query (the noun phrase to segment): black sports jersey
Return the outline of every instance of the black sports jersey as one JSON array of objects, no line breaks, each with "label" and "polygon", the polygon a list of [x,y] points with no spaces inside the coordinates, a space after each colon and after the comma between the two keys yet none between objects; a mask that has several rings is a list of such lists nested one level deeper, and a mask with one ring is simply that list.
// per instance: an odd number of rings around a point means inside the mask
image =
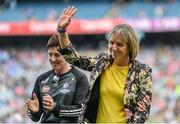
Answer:
[{"label": "black sports jersey", "polygon": [[[72,69],[68,72],[64,74],[60,75],[56,75],[53,70],[47,71],[49,72],[44,73],[37,78],[33,91],[34,94],[35,92],[37,96],[39,101],[39,112],[35,113],[28,111],[28,114],[33,121],[39,121],[41,117],[41,121],[41,122],[46,123],[50,123],[50,122],[54,123],[59,122],[68,123],[66,122],[74,123],[78,121],[78,117],[82,110],[83,105],[85,98],[85,96],[88,90],[88,82],[87,78],[84,74],[74,67],[72,65]],[[56,105],[53,110],[49,112],[43,108],[42,102],[42,98],[45,93],[46,95],[46,93],[50,95],[56,103]],[[41,116],[41,114],[42,115],[42,119]]]}]

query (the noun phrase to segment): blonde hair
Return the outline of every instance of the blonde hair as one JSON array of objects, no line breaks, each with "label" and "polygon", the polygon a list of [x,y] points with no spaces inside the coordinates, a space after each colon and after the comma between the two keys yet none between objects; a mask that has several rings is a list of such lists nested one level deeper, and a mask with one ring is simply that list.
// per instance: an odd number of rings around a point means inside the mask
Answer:
[{"label": "blonde hair", "polygon": [[113,38],[114,40],[118,40],[116,39],[118,38],[124,42],[127,43],[129,50],[129,55],[131,60],[135,60],[135,58],[136,58],[139,51],[139,43],[135,32],[131,26],[127,24],[121,24],[116,26],[110,31],[110,32],[108,36],[108,39]]}]

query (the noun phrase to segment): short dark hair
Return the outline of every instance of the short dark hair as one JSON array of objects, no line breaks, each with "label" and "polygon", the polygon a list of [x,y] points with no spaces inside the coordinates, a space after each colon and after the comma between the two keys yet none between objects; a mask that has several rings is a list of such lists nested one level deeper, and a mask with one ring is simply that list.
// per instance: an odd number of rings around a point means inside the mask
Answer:
[{"label": "short dark hair", "polygon": [[47,45],[46,46],[47,49],[51,47],[58,47],[59,50],[60,48],[59,39],[57,34],[53,34],[55,35],[52,35],[48,41]]}]

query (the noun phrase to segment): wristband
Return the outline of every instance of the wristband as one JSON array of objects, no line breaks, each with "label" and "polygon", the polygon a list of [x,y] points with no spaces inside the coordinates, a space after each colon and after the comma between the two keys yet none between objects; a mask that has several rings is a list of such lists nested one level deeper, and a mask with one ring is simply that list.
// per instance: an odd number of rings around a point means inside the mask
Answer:
[{"label": "wristband", "polygon": [[66,31],[66,29],[58,28],[57,27],[57,32],[60,33],[65,33]]}]

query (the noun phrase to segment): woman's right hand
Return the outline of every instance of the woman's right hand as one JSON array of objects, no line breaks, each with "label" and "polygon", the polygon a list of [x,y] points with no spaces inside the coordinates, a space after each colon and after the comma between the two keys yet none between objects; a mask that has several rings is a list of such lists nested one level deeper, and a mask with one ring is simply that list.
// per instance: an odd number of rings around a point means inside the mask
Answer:
[{"label": "woman's right hand", "polygon": [[39,110],[39,102],[37,97],[35,93],[33,93],[33,99],[31,99],[33,100],[29,99],[26,101],[26,105],[28,109],[29,110],[33,112],[38,112]]},{"label": "woman's right hand", "polygon": [[67,9],[66,7],[59,18],[58,25],[57,29],[58,28],[59,29],[66,29],[67,27],[70,23],[72,18],[76,12],[78,10],[73,6],[69,6]]}]

